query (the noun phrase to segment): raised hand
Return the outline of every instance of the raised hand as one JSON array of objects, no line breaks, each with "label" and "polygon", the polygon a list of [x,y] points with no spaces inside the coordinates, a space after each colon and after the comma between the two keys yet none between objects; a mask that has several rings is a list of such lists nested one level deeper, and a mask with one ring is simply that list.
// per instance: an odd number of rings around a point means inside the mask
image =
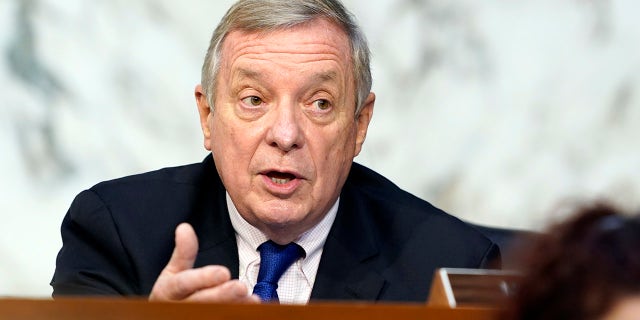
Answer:
[{"label": "raised hand", "polygon": [[211,302],[225,302],[260,303],[258,296],[250,295],[246,286],[238,280],[231,280],[230,272],[226,267],[218,265],[211,265],[193,269],[198,250],[198,240],[192,227],[186,223],[182,223],[175,230],[175,247],[170,260],[157,279],[149,297],[149,301],[188,301]]}]

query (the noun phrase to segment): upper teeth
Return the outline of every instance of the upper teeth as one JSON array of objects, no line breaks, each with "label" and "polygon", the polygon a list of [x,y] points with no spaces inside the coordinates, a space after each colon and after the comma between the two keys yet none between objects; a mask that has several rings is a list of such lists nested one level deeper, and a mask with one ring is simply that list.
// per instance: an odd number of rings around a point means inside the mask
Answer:
[{"label": "upper teeth", "polygon": [[284,178],[279,178],[271,177],[271,181],[277,184],[284,184],[290,181],[290,179]]}]

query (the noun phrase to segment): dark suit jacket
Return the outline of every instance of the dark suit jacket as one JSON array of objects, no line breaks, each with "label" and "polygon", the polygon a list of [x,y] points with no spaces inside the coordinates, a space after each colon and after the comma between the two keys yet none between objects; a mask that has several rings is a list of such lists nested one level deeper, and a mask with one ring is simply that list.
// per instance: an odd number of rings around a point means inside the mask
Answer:
[{"label": "dark suit jacket", "polygon": [[[148,295],[157,277],[168,261],[174,246],[174,232],[177,224],[187,221],[195,228],[200,245],[195,267],[213,264],[228,266],[234,278],[238,277],[239,263],[234,231],[229,219],[225,198],[225,190],[216,171],[211,154],[202,163],[160,170],[101,183],[81,193],[76,197],[62,223],[61,229],[63,246],[58,255],[56,269],[51,284],[54,289],[53,295]],[[360,165],[354,163],[342,191],[338,213],[326,241],[311,296],[311,300],[426,301],[434,270],[439,267],[456,267],[479,268],[499,255],[497,247],[475,229],[399,188],[380,175]]]}]

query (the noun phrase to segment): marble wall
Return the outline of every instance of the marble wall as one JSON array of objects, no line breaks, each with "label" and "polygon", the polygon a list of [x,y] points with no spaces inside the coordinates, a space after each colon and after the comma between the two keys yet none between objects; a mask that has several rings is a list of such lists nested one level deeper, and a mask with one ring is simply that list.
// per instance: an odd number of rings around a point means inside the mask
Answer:
[{"label": "marble wall", "polygon": [[[356,14],[369,38],[373,53],[374,90],[378,98],[371,128],[362,154],[356,160],[382,173],[406,189],[461,218],[485,224],[537,229],[567,214],[564,204],[604,197],[631,209],[640,206],[640,153],[635,144],[640,138],[640,19],[640,3],[632,0],[485,0],[347,0],[346,4]],[[0,296],[48,296],[57,251],[60,247],[59,224],[75,194],[99,181],[162,167],[200,161],[204,156],[193,95],[211,30],[232,1],[109,0],[1,0],[0,9],[0,205]]]}]

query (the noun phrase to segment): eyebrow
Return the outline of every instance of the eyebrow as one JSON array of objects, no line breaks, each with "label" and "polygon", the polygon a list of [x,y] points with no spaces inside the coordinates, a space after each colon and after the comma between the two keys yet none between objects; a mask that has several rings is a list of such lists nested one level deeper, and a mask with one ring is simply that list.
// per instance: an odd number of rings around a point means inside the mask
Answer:
[{"label": "eyebrow", "polygon": [[262,77],[261,73],[251,70],[240,68],[242,69],[238,69],[236,73],[240,79],[248,78],[251,79],[257,79],[262,78]]},{"label": "eyebrow", "polygon": [[[326,71],[324,72],[320,72],[313,74],[312,78],[312,82],[319,83],[337,81],[338,75],[336,71]],[[237,74],[239,79],[251,79],[258,80],[264,77],[262,73],[256,71],[243,68],[237,69]]]},{"label": "eyebrow", "polygon": [[313,75],[313,79],[317,82],[327,82],[336,81],[338,77],[337,73],[334,71],[326,71],[328,72],[323,72],[317,73]]}]

